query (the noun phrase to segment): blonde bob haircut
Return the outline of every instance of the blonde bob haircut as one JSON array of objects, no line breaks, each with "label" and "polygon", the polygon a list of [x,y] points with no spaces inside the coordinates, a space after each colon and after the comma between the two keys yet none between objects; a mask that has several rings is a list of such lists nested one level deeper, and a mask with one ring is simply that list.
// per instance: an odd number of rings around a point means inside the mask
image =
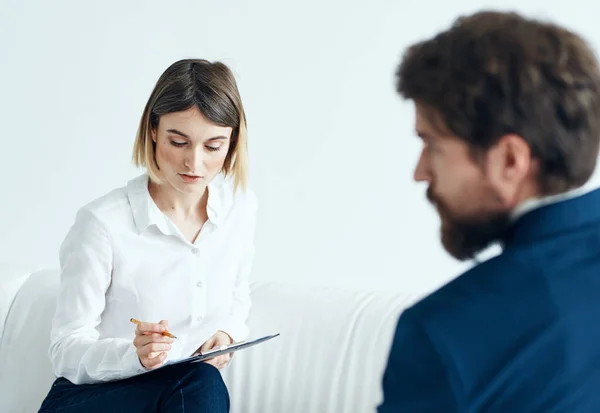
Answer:
[{"label": "blonde bob haircut", "polygon": [[185,59],[176,62],[166,69],[157,82],[147,102],[140,121],[134,146],[133,155],[133,165],[145,168],[151,180],[160,184],[159,169],[155,156],[155,143],[152,138],[152,132],[158,128],[160,117],[165,114],[182,111],[195,107],[210,121],[220,126],[233,128],[229,150],[224,162],[222,173],[233,178],[235,191],[239,188],[246,190],[248,175],[248,154],[246,118],[238,88],[232,72],[224,63],[198,59]]}]

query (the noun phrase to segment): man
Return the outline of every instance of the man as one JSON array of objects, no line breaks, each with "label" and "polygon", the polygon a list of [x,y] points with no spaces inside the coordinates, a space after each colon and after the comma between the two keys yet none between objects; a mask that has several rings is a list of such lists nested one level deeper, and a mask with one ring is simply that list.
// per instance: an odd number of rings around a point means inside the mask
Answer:
[{"label": "man", "polygon": [[495,413],[543,412],[600,413],[600,190],[584,191],[582,187],[595,170],[600,138],[600,70],[590,47],[577,35],[559,26],[525,18],[513,13],[483,12],[459,19],[449,30],[409,48],[397,72],[397,92],[416,103],[416,131],[424,145],[414,173],[414,180],[428,184],[427,195],[441,217],[441,240],[448,253],[460,260],[468,259],[497,241],[503,248],[502,254],[474,267],[405,311],[399,320],[383,381],[384,399],[378,409],[379,413],[412,412],[478,412]]}]

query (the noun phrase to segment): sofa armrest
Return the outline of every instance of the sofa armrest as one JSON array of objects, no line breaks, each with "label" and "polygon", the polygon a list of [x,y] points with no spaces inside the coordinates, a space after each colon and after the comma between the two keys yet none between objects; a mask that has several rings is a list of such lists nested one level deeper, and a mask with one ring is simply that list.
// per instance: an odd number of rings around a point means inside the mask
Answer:
[{"label": "sofa armrest", "polygon": [[19,290],[31,274],[39,268],[32,265],[0,262],[0,340],[1,340],[4,330],[5,323],[12,304]]}]

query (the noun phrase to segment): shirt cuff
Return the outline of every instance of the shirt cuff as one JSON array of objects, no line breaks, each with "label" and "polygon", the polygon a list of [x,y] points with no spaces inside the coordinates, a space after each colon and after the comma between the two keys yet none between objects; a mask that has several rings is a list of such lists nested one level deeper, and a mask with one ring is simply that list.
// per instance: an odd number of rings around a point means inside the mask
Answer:
[{"label": "shirt cuff", "polygon": [[124,364],[123,369],[125,377],[128,377],[144,373],[148,371],[141,363],[137,354],[135,346],[131,343],[127,349],[124,358]]}]

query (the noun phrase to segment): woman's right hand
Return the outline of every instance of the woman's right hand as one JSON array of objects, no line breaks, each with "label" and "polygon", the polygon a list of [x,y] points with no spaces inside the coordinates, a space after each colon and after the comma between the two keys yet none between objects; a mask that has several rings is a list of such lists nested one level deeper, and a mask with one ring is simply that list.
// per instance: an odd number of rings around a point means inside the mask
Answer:
[{"label": "woman's right hand", "polygon": [[158,323],[154,323],[142,322],[137,325],[135,332],[135,337],[133,341],[139,359],[141,363],[147,370],[151,370],[160,367],[164,362],[167,356],[167,352],[171,349],[171,343],[175,340],[167,336],[163,336],[161,333],[168,330],[168,323],[165,319]]}]

